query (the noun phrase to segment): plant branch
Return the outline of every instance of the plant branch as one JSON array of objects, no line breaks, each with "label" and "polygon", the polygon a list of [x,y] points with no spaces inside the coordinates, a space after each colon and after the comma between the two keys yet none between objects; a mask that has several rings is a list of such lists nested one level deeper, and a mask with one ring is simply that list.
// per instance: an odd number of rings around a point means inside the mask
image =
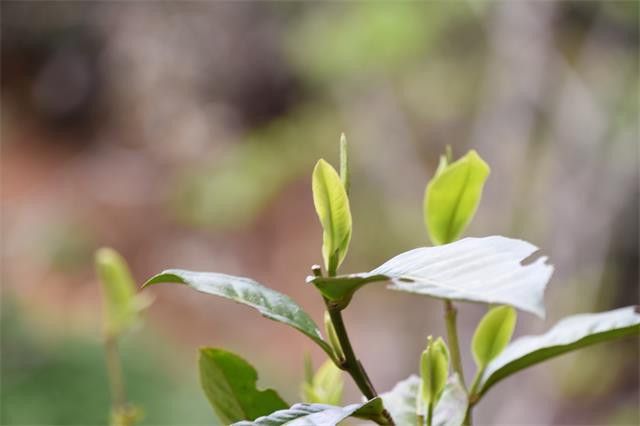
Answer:
[{"label": "plant branch", "polygon": [[479,398],[477,394],[477,389],[480,383],[480,381],[484,373],[484,366],[483,368],[479,368],[475,375],[468,394],[469,402],[467,410],[463,424],[463,426],[472,426],[472,416],[473,406],[478,402]]},{"label": "plant branch", "polygon": [[344,362],[339,367],[346,371],[351,375],[359,389],[367,399],[371,399],[377,396],[377,393],[373,387],[362,365],[356,357],[349,339],[340,310],[335,307],[331,302],[326,301],[328,311],[341,347],[344,353]]},{"label": "plant branch", "polygon": [[451,355],[453,369],[458,373],[462,386],[466,389],[462,362],[457,331],[457,311],[453,304],[450,300],[445,300],[444,304],[445,306],[445,318],[447,334],[447,339]]},{"label": "plant branch", "polygon": [[124,409],[126,406],[126,394],[124,384],[123,375],[118,348],[117,339],[113,336],[107,336],[105,339],[105,352],[108,376],[111,389],[112,399],[112,405],[114,410]]},{"label": "plant branch", "polygon": [[[325,300],[326,305],[341,348],[344,354],[344,360],[338,367],[349,373],[359,389],[368,400],[370,400],[378,396],[378,395],[365,370],[362,364],[356,357],[345,327],[340,308],[326,299]],[[382,414],[383,419],[380,419],[379,424],[395,425],[389,413],[385,409]]]}]

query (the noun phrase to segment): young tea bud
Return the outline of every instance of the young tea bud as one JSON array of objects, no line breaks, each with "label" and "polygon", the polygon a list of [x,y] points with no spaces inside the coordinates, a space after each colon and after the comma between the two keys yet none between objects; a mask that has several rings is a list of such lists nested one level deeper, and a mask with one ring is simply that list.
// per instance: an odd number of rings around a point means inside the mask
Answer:
[{"label": "young tea bud", "polygon": [[324,321],[325,331],[329,340],[329,342],[333,350],[335,355],[338,360],[344,360],[344,355],[332,322],[329,312],[325,311],[324,316]]},{"label": "young tea bud", "polygon": [[421,381],[421,395],[424,406],[435,406],[446,384],[449,367],[449,352],[447,347],[441,337],[434,341],[429,335],[426,349],[422,352],[420,365]]}]

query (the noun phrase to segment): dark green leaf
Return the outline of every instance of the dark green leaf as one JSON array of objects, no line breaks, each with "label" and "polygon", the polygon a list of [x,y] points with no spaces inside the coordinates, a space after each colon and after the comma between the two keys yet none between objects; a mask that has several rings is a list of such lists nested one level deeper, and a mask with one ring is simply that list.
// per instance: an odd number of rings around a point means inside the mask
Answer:
[{"label": "dark green leaf", "polygon": [[457,161],[449,164],[441,160],[437,173],[427,186],[424,201],[425,220],[432,242],[437,245],[453,242],[459,237],[472,219],[479,204],[484,184],[490,172],[488,165],[481,159],[475,151],[471,150],[463,157]]},{"label": "dark green leaf", "polygon": [[481,369],[485,367],[490,361],[498,356],[504,349],[511,339],[516,324],[517,314],[513,308],[508,306],[501,306],[493,308],[482,318],[477,327],[472,340],[472,350],[477,366]]},{"label": "dark green leaf", "polygon": [[220,420],[226,424],[243,420],[252,420],[288,406],[275,391],[270,389],[261,391],[257,390],[256,383],[258,378],[256,370],[245,360],[234,354],[221,349],[209,348],[202,348],[200,352],[199,362],[201,383],[206,395]]},{"label": "dark green leaf", "polygon": [[443,246],[419,248],[400,254],[367,274],[357,274],[362,278],[383,275],[389,277],[393,283],[391,289],[445,299],[509,305],[544,317],[543,293],[553,271],[553,267],[546,264],[547,257],[543,256],[525,264],[521,262],[537,251],[537,247],[525,241],[496,236],[482,238],[466,238]]},{"label": "dark green leaf", "polygon": [[185,284],[199,291],[229,299],[256,309],[265,317],[294,327],[309,337],[315,342],[331,357],[333,353],[332,349],[323,339],[317,326],[305,311],[288,296],[266,287],[248,278],[240,277],[217,273],[197,272],[174,269],[163,271],[150,279],[143,285],[145,286],[161,283],[176,283]]},{"label": "dark green leaf", "polygon": [[296,404],[288,409],[275,412],[267,416],[256,419],[254,422],[246,422],[246,421],[235,423],[234,426],[280,426],[284,425],[291,426],[332,426],[336,425],[341,421],[351,416],[366,419],[378,419],[382,421],[381,415],[384,408],[380,398],[375,398],[363,404],[352,404],[345,407],[339,407],[322,404]]},{"label": "dark green leaf", "polygon": [[489,388],[502,379],[523,369],[553,357],[593,344],[625,336],[640,334],[640,315],[637,307],[631,306],[606,312],[591,314],[581,314],[568,317],[560,321],[545,334],[518,338],[506,347],[500,355],[488,364],[481,381],[481,393],[485,393]]},{"label": "dark green leaf", "polygon": [[316,165],[313,172],[312,183],[314,205],[323,229],[323,246],[322,250],[326,269],[334,274],[346,255],[350,241],[352,229],[352,221],[347,193],[340,176],[330,164],[321,159]]}]

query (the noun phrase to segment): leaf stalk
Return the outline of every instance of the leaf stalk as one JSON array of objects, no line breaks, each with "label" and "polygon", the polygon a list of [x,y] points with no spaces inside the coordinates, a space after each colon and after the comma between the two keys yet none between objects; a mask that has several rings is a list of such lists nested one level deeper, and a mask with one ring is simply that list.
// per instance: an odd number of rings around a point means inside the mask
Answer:
[{"label": "leaf stalk", "polygon": [[452,364],[454,371],[458,373],[463,388],[466,388],[460,350],[457,329],[457,310],[450,300],[445,300],[444,304],[445,308],[445,319],[448,345],[450,351]]}]

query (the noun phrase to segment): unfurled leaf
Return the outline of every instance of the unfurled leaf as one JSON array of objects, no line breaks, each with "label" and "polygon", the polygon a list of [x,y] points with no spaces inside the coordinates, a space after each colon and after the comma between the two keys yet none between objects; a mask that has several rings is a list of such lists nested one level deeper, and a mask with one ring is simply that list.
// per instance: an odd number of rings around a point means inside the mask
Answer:
[{"label": "unfurled leaf", "polygon": [[246,361],[233,353],[221,349],[209,348],[202,348],[200,352],[199,364],[201,384],[209,401],[220,420],[226,424],[243,420],[252,420],[289,406],[274,390],[257,390],[256,383],[258,378],[256,370]]},{"label": "unfurled leaf", "polygon": [[201,292],[229,299],[256,309],[265,317],[288,325],[295,328],[312,339],[331,357],[333,353],[332,349],[323,339],[317,326],[305,311],[288,296],[266,287],[248,278],[240,277],[217,273],[197,272],[174,269],[169,269],[149,279],[144,285],[145,286],[161,283],[176,283],[185,284]]},{"label": "unfurled leaf", "polygon": [[312,377],[304,382],[302,388],[303,400],[308,403],[316,403],[332,405],[339,405],[341,402],[344,384],[342,372],[331,359],[327,359]]},{"label": "unfurled leaf", "polygon": [[[385,407],[389,412],[397,425],[417,425],[417,417],[416,410],[420,384],[420,378],[414,375],[407,379],[398,383],[392,390],[381,395]],[[467,411],[468,401],[467,395],[457,375],[453,374],[448,380],[441,397],[435,408],[432,425],[441,426],[459,426],[462,424]]]},{"label": "unfurled leaf", "polygon": [[106,335],[111,336],[118,335],[134,324],[141,310],[145,308],[151,301],[145,296],[136,294],[136,287],[126,262],[115,250],[108,248],[101,248],[96,252],[95,261],[98,276],[102,284],[104,312],[104,331]]},{"label": "unfurled leaf", "polygon": [[474,358],[478,368],[482,369],[502,352],[511,339],[516,324],[517,316],[516,310],[508,306],[500,306],[491,309],[480,321],[475,331],[472,341],[472,350]]},{"label": "unfurled leaf", "polygon": [[547,256],[542,256],[530,262],[522,262],[539,249],[525,241],[496,236],[482,238],[466,238],[443,246],[419,248],[400,254],[369,273],[355,275],[365,279],[380,275],[389,277],[392,281],[391,289],[445,299],[508,305],[543,317],[545,312],[543,301],[544,290],[553,272],[553,267],[546,264]]},{"label": "unfurled leaf", "polygon": [[497,382],[521,370],[556,356],[587,346],[621,337],[640,334],[640,313],[635,305],[606,312],[590,314],[581,314],[568,317],[561,320],[545,334],[520,337],[507,346],[501,354],[487,365],[480,383],[481,395]]},{"label": "unfurled leaf", "polygon": [[341,264],[347,252],[351,237],[352,223],[348,197],[343,183],[339,175],[329,163],[321,159],[314,168],[312,182],[314,205],[323,229],[323,245],[322,250],[326,268],[332,275]]},{"label": "unfurled leaf", "polygon": [[485,181],[489,175],[490,169],[473,149],[462,158],[448,165],[447,157],[442,157],[437,172],[426,188],[424,203],[425,221],[431,240],[435,245],[446,244],[454,241],[460,236],[472,219],[478,207]]},{"label": "unfurled leaf", "polygon": [[426,407],[437,402],[446,384],[449,366],[449,353],[447,347],[441,337],[434,341],[430,336],[426,349],[422,352],[420,364],[421,382],[421,395],[424,406]]},{"label": "unfurled leaf", "polygon": [[288,409],[275,412],[267,416],[259,418],[252,422],[243,421],[234,424],[234,426],[281,426],[285,425],[290,426],[334,426],[349,417],[356,417],[369,420],[377,419],[382,424],[386,424],[382,416],[383,408],[382,401],[379,397],[362,404],[352,404],[345,407],[339,407],[322,404],[305,404],[307,403],[296,404]]}]

